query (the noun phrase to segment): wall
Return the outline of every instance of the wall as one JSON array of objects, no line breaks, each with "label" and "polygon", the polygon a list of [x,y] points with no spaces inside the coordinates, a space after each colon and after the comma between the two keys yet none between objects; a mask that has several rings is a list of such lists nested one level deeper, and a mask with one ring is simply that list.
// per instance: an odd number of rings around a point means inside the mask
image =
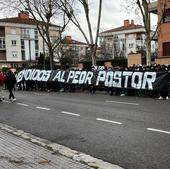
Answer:
[{"label": "wall", "polygon": [[170,65],[170,58],[159,58],[155,60],[156,65],[157,64],[166,65]]},{"label": "wall", "polygon": [[[164,59],[164,61],[168,60],[166,58],[165,60],[163,54],[163,45],[161,45],[165,42],[170,42],[170,23],[168,22],[166,23],[162,23],[160,27],[159,26],[158,41],[158,58],[162,58],[163,59],[161,62],[162,64]],[[166,1],[162,0],[159,0],[158,3],[158,21],[160,21],[162,17],[162,13],[164,6],[164,2]],[[167,7],[165,8],[170,8],[170,2],[168,1],[167,0],[166,5]],[[165,57],[170,57],[170,55],[168,56]]]},{"label": "wall", "polygon": [[6,51],[4,50],[0,50],[0,60],[6,60]]},{"label": "wall", "polygon": [[[134,52],[135,54],[136,50],[136,38],[135,34],[130,34],[126,35],[126,51],[127,55],[132,52]],[[133,47],[130,47],[130,44],[133,44]]]},{"label": "wall", "polygon": [[[7,61],[21,61],[21,47],[20,36],[18,35],[6,34],[6,55]],[[16,40],[16,46],[13,46],[12,44],[12,40]],[[17,56],[15,57],[13,57],[13,52],[16,52],[17,54]]]},{"label": "wall", "polygon": [[129,54],[128,57],[128,68],[129,66],[138,65],[142,63],[141,54]]}]

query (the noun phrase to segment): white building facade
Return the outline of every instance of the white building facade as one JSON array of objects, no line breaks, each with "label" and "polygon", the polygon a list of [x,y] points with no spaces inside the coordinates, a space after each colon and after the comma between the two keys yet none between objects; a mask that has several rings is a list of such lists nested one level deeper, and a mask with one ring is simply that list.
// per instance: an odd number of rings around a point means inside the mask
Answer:
[{"label": "white building facade", "polygon": [[[133,19],[130,24],[129,20],[124,20],[124,25],[120,27],[105,31],[100,33],[99,38],[100,38],[100,42],[101,50],[103,50],[102,55],[106,55],[102,57],[113,59],[128,58],[128,54],[131,53],[138,53],[140,52],[144,54],[145,50],[145,30],[143,26],[134,24],[134,23]],[[155,51],[155,43],[153,43],[152,46],[152,52]]]},{"label": "white building facade", "polygon": [[[19,67],[23,67],[27,65],[35,64],[40,54],[45,52],[45,44],[37,29],[36,23],[35,20],[29,18],[29,16],[27,12],[22,12],[17,16],[19,17],[11,18],[0,19],[0,68],[5,67],[15,68]],[[52,33],[54,39],[54,33],[56,37],[57,38],[59,34],[59,27],[54,25],[50,25],[50,30]]]}]

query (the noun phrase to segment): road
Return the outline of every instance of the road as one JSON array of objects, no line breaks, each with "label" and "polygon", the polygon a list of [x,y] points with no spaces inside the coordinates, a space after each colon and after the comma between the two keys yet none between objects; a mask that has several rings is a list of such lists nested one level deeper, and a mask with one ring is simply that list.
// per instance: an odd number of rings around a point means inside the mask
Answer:
[{"label": "road", "polygon": [[155,98],[133,97],[128,96],[124,97],[114,96],[110,96],[105,93],[99,93],[94,94],[84,93],[64,93],[30,92],[16,91],[15,93],[17,101],[13,103],[6,101],[0,104],[0,122],[7,124],[35,135],[66,146],[123,167],[126,169],[170,169],[170,100],[159,100]]}]

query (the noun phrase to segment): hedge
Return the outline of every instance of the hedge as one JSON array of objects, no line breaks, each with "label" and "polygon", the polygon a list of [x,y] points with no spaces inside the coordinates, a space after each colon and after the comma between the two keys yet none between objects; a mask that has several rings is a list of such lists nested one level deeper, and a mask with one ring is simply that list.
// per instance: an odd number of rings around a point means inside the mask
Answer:
[{"label": "hedge", "polygon": [[[113,67],[119,66],[122,67],[127,67],[127,59],[115,59],[111,60],[100,60],[96,61],[97,66],[103,66],[105,62],[111,62]],[[82,63],[84,65],[84,69],[91,69],[92,63],[91,61],[84,61],[79,63]]]}]

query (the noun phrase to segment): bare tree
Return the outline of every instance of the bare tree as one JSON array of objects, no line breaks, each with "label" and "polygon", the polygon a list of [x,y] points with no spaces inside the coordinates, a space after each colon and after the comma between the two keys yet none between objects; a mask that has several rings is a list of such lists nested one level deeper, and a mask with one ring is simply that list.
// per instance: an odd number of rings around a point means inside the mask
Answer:
[{"label": "bare tree", "polygon": [[[71,21],[80,31],[84,37],[89,47],[90,51],[90,55],[92,60],[92,64],[95,65],[96,65],[96,54],[98,39],[99,35],[100,25],[102,9],[102,4],[103,0],[99,0],[98,14],[97,21],[97,27],[96,32],[97,33],[93,32],[91,20],[90,15],[90,11],[89,7],[90,5],[88,0],[71,0],[73,1],[67,0],[61,0],[62,8],[62,9],[67,15],[67,16]],[[87,25],[89,37],[88,36],[85,31],[82,27],[81,24],[76,15],[76,11],[74,7],[73,9],[73,3],[76,4],[80,4],[83,8],[84,13],[86,18]],[[93,33],[97,35],[95,35],[95,39],[94,41]]]},{"label": "bare tree", "polygon": [[[158,22],[155,31],[152,31],[153,32],[151,36],[151,31],[150,17],[149,4],[150,4],[152,0],[124,0],[122,1],[126,1],[127,7],[126,5],[126,9],[133,11],[135,10],[135,11],[139,10],[142,16],[142,18],[145,30],[145,39],[146,55],[146,64],[149,65],[151,64],[151,42],[153,38],[154,38],[156,34],[159,29],[160,24],[161,25],[163,18],[164,11],[165,9],[165,5],[162,9],[162,12],[160,18],[161,18]],[[163,0],[165,1],[167,0]]]},{"label": "bare tree", "polygon": [[143,1],[137,0],[136,2],[139,8],[142,15],[144,27],[145,27],[145,33],[146,37],[145,38],[146,54],[146,64],[149,65],[151,64],[151,35],[150,37],[151,32],[150,17],[149,8],[147,0],[141,0]]},{"label": "bare tree", "polygon": [[[58,5],[57,0],[17,0],[19,1],[13,0],[9,0],[5,2],[3,2],[3,7],[10,5],[8,4],[13,4],[9,6],[15,10],[26,10],[31,14],[32,18],[36,21],[36,25],[39,32],[48,49],[48,52],[50,60],[50,67],[52,71],[54,64],[54,53],[56,49],[59,45],[62,38],[62,34],[66,27],[69,22],[69,20],[65,13],[62,11],[61,11],[59,6]],[[52,27],[56,27],[55,25],[51,24],[52,20],[57,19],[58,16],[62,17],[62,25],[58,26],[57,26],[59,30],[59,35],[55,37],[55,39],[51,37],[50,32],[50,28]]]}]

